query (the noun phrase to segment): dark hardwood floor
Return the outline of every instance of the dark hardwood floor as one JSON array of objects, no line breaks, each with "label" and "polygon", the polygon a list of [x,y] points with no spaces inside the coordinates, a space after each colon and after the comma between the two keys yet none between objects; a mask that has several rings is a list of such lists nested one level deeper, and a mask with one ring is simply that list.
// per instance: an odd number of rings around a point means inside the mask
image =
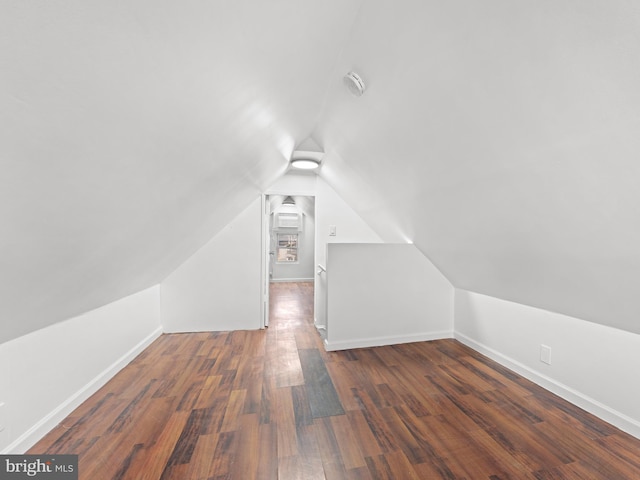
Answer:
[{"label": "dark hardwood floor", "polygon": [[164,335],[31,449],[29,453],[78,454],[80,478],[89,480],[112,479],[481,479],[584,479],[593,480],[640,479],[640,442],[453,340],[447,340],[326,353],[313,326],[313,285],[309,283],[273,284],[270,326],[267,330]]}]

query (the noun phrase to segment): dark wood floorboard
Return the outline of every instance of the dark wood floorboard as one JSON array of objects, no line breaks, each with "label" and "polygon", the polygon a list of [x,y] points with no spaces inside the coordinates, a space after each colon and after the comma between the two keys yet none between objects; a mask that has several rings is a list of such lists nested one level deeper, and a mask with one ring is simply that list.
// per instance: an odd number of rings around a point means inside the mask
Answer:
[{"label": "dark wood floorboard", "polygon": [[344,410],[319,350],[317,349],[299,349],[298,352],[305,382],[304,386],[309,395],[305,400],[310,409],[313,418],[318,418],[345,414]]},{"label": "dark wood floorboard", "polygon": [[640,479],[640,441],[570,404],[454,340],[445,340],[327,353],[313,325],[313,285],[309,283],[280,283],[272,285],[271,325],[267,330],[163,335],[130,364],[33,447],[29,453],[78,454],[80,479],[97,480],[348,479],[550,480],[567,479],[606,480]]}]

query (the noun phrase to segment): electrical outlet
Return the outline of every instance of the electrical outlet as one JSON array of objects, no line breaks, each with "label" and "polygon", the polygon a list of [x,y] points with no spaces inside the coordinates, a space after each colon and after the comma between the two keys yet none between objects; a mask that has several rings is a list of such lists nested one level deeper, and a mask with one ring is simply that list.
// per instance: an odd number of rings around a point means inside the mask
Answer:
[{"label": "electrical outlet", "polygon": [[541,345],[540,348],[540,361],[547,364],[551,365],[551,347],[545,345]]}]

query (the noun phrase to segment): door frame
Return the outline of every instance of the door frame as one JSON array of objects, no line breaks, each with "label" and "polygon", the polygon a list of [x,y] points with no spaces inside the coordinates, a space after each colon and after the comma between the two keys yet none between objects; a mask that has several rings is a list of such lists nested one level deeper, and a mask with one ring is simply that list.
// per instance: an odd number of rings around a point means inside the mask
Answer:
[{"label": "door frame", "polygon": [[[318,234],[316,227],[317,221],[316,215],[317,207],[316,203],[317,197],[315,193],[286,190],[278,190],[280,189],[261,194],[261,310],[261,328],[265,328],[269,326],[269,308],[270,302],[269,293],[270,277],[269,273],[271,260],[270,256],[271,240],[271,233],[270,222],[271,214],[270,201],[269,197],[273,195],[313,197],[314,201],[314,252],[313,256],[314,262],[314,271],[315,273],[316,254]],[[315,303],[315,286],[314,288],[314,305]]]},{"label": "door frame", "polygon": [[261,194],[261,245],[262,249],[261,258],[261,298],[261,328],[265,328],[269,326],[269,291],[270,277],[269,273],[270,265],[270,249],[271,245],[270,218],[271,213],[270,209],[269,194]]}]

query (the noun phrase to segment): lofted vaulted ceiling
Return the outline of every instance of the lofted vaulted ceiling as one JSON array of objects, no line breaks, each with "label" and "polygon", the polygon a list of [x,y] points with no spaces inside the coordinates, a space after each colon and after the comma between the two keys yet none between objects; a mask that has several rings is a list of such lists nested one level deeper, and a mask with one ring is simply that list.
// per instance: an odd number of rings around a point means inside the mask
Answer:
[{"label": "lofted vaulted ceiling", "polygon": [[356,67],[370,87],[360,99],[349,98],[337,82],[333,84],[315,136],[328,152],[325,174],[330,182],[385,239],[410,238],[457,287],[640,333],[640,9],[631,1],[519,1],[485,0],[445,2],[367,2],[358,16],[349,41],[338,62],[338,71]]},{"label": "lofted vaulted ceiling", "polygon": [[[137,1],[1,1],[0,12],[0,342],[94,308],[158,283],[283,173],[293,147],[312,134],[327,153],[321,174],[384,238],[394,241],[412,240],[456,286],[640,333],[640,192],[640,12],[631,1],[459,1],[455,2],[331,0]],[[363,97],[351,97],[340,81],[343,74],[354,68],[369,86]]]},{"label": "lofted vaulted ceiling", "polygon": [[316,124],[337,57],[347,41],[360,1],[258,0],[49,1],[2,0],[0,10],[0,342],[94,308],[158,283],[226,224],[284,172],[294,146],[308,137]]}]

